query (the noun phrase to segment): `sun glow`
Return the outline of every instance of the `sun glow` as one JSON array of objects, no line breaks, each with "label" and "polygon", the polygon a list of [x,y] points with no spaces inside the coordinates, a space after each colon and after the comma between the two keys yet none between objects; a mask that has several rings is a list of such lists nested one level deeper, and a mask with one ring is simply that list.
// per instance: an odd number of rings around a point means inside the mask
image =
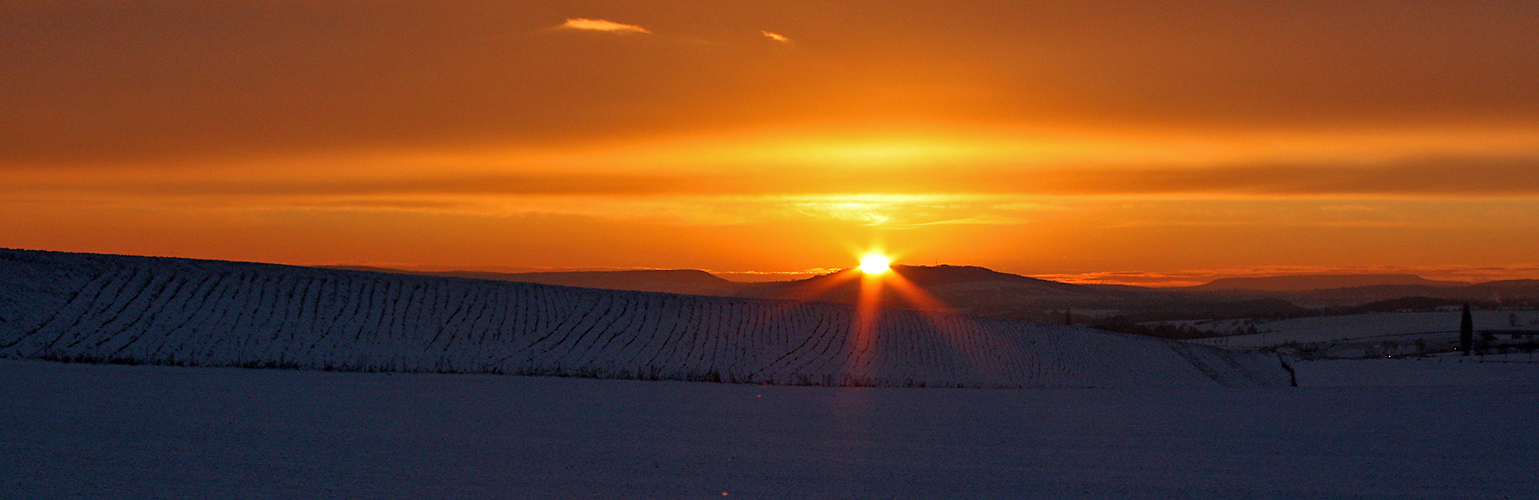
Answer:
[{"label": "sun glow", "polygon": [[860,266],[859,267],[861,271],[867,274],[880,274],[889,270],[890,260],[887,256],[872,253],[862,257]]}]

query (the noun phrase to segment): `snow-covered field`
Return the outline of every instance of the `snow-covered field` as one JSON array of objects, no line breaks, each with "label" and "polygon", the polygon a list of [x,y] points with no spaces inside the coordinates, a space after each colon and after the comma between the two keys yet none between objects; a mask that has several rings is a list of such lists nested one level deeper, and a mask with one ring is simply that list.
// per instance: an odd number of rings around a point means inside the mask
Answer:
[{"label": "snow-covered field", "polygon": [[[836,304],[713,298],[237,263],[0,250],[0,358],[0,396],[0,498],[1507,498],[1529,498],[1539,487],[1531,462],[1539,448],[1532,412],[1539,402],[1539,365],[1448,360],[1294,361],[1301,388],[1290,388],[1276,358],[1099,331],[888,310],[871,314]],[[196,366],[66,364],[17,357]],[[721,384],[620,378],[703,379],[753,383]],[[496,373],[566,374],[601,378],[523,377]],[[293,370],[254,370],[227,366],[285,367]]]},{"label": "snow-covered field", "polygon": [[256,499],[531,498],[866,498],[1531,499],[1539,486],[1532,462],[1539,450],[1533,417],[1539,402],[1539,366],[1399,360],[1299,362],[1300,388],[984,389],[805,387],[452,374],[327,373],[314,371],[69,364],[22,360],[0,361],[0,498],[245,498]]},{"label": "snow-covered field", "polygon": [[[1254,323],[1260,333],[1194,340],[1193,342],[1239,348],[1253,348],[1295,343],[1312,343],[1354,341],[1373,338],[1430,339],[1457,339],[1461,314],[1460,311],[1406,312],[1307,317]],[[1472,319],[1476,330],[1539,329],[1539,311],[1472,311]],[[1187,322],[1199,330],[1217,332],[1229,332],[1247,324],[1242,320]]]},{"label": "snow-covered field", "polygon": [[1286,385],[1287,379],[1277,359],[1155,339],[1083,329],[885,309],[867,314],[840,304],[724,298],[573,288],[532,284],[213,261],[0,250],[0,357],[207,366],[249,366],[356,371],[491,373],[812,385],[1015,387],[1154,387]]}]

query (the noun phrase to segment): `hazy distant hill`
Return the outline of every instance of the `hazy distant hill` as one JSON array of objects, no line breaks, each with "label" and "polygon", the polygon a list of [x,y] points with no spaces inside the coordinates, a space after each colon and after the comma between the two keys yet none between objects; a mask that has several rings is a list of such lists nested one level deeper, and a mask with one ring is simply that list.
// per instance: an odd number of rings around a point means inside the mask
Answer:
[{"label": "hazy distant hill", "polygon": [[[890,272],[910,283],[931,293],[945,293],[949,291],[988,290],[1008,290],[1019,295],[1066,297],[1094,296],[1103,293],[1099,287],[1057,282],[998,272],[981,267],[967,266],[909,266],[897,265],[892,267]],[[847,270],[841,272],[798,281],[767,284],[756,288],[751,292],[763,296],[802,296],[810,290],[819,290],[829,297],[851,298],[860,288],[859,271]]]},{"label": "hazy distant hill", "polygon": [[[1140,301],[1156,301],[1165,294],[1151,289],[1070,284],[1010,274],[972,266],[899,266],[890,269],[896,277],[884,278],[879,294],[882,303],[895,307],[932,308],[972,315],[1025,320],[1061,322],[1062,315],[1047,315],[1043,311],[1070,308],[1118,308]],[[857,302],[863,286],[859,270],[846,271],[799,281],[773,284],[746,289],[739,293],[744,296],[796,299],[809,299],[849,303]],[[916,303],[900,286],[913,287],[933,301]]]},{"label": "hazy distant hill", "polygon": [[1241,299],[1270,298],[1285,300],[1304,307],[1328,309],[1352,308],[1399,299],[1417,297],[1438,299],[1445,303],[1472,302],[1492,306],[1539,306],[1539,280],[1507,280],[1473,284],[1426,280],[1436,284],[1381,284],[1377,285],[1300,290],[1264,290],[1242,289],[1195,291],[1190,293],[1207,295],[1213,298]]},{"label": "hazy distant hill", "polygon": [[[1114,316],[1123,316],[1128,321],[1249,317],[1289,317],[1314,314],[1309,308],[1336,310],[1409,297],[1497,304],[1539,304],[1539,280],[1512,280],[1477,284],[1432,280],[1405,274],[1339,275],[1302,275],[1221,279],[1205,285],[1183,288],[1148,288],[1132,286],[1071,284],[999,272],[976,266],[895,266],[891,272],[937,301],[926,304],[913,303],[889,286],[881,294],[883,303],[891,307],[918,308],[925,306],[951,312],[987,317],[1061,323],[1064,309],[1073,308],[1088,321]],[[751,283],[733,282],[699,270],[589,271],[514,273],[463,271],[418,272],[373,268],[351,269],[512,281],[617,290],[646,291],[708,296],[810,300],[855,304],[860,293],[860,272],[852,269],[801,280]]]},{"label": "hazy distant hill", "polygon": [[1504,280],[1487,282],[1469,286],[1465,290],[1472,295],[1477,294],[1485,295],[1487,299],[1517,298],[1521,297],[1528,298],[1539,298],[1539,280],[1530,280]]},{"label": "hazy distant hill", "polygon": [[999,272],[982,267],[942,265],[936,266],[910,266],[898,265],[891,268],[892,272],[915,284],[926,288],[959,285],[975,285],[983,283],[1045,291],[1073,293],[1093,293],[1091,286],[1070,284]]},{"label": "hazy distant hill", "polygon": [[[917,303],[891,285],[881,288],[881,302],[888,307],[937,310],[993,318],[1063,323],[1063,309],[1074,308],[1082,314],[1125,315],[1136,320],[1176,319],[1243,316],[1292,316],[1306,312],[1287,302],[1250,292],[1236,296],[1128,286],[1071,284],[1011,274],[973,266],[894,266],[890,272],[916,288],[934,301]],[[732,282],[698,270],[541,272],[537,273],[504,273],[468,271],[416,272],[374,268],[348,268],[359,270],[539,283],[602,289],[647,291],[710,296],[806,300],[854,304],[859,298],[862,272],[852,269],[796,281],[746,283]]]},{"label": "hazy distant hill", "polygon": [[364,371],[462,372],[830,385],[1013,387],[1129,387],[1287,384],[1276,359],[1088,329],[888,309],[865,316],[844,304],[712,297],[567,287],[515,282],[199,260],[0,250],[0,357],[207,366],[237,366]]},{"label": "hazy distant hill", "polygon": [[[790,299],[846,303],[855,303],[860,291],[860,272],[854,269],[793,281],[743,283],[726,280],[701,270],[577,271],[565,272],[507,273],[467,271],[404,271],[380,268],[340,267],[346,269],[497,280],[603,289],[642,291],[729,297]],[[975,266],[899,266],[892,267],[892,272],[938,300],[943,309],[966,313],[1028,319],[1035,318],[1037,314],[998,314],[1003,311],[1053,309],[1069,307],[1095,307],[1163,293],[1155,290],[1131,287],[1069,284],[999,272]],[[915,308],[919,305],[905,301],[895,289],[889,287],[884,290],[884,304],[895,307]]]},{"label": "hazy distant hill", "polygon": [[1359,274],[1339,275],[1296,275],[1257,277],[1243,277],[1218,279],[1206,284],[1186,289],[1198,291],[1237,290],[1279,291],[1290,292],[1391,285],[1395,286],[1460,287],[1470,285],[1466,282],[1429,280],[1416,275],[1396,274]]}]

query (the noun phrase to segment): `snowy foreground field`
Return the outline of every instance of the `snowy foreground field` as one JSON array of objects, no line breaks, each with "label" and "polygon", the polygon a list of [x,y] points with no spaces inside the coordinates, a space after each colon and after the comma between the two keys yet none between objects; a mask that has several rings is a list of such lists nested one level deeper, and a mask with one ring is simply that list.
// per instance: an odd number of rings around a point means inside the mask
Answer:
[{"label": "snowy foreground field", "polygon": [[1539,404],[1539,365],[1395,360],[1301,362],[1299,388],[988,389],[806,387],[453,374],[399,374],[71,364],[0,359],[0,497],[7,498],[1079,498],[1492,498],[1532,498],[1539,486],[1533,460],[1539,453],[1534,416]]},{"label": "snowy foreground field", "polygon": [[[1460,311],[1441,311],[1437,312],[1405,312],[1306,317],[1254,323],[1257,329],[1265,333],[1199,339],[1191,342],[1244,349],[1276,346],[1291,343],[1301,344],[1399,339],[1413,340],[1418,338],[1446,340],[1457,339],[1461,318]],[[1477,311],[1472,312],[1473,327],[1480,331],[1500,331],[1510,329],[1539,329],[1539,311]],[[1186,322],[1199,330],[1220,333],[1227,333],[1244,324],[1242,320],[1211,320],[1198,322]]]}]

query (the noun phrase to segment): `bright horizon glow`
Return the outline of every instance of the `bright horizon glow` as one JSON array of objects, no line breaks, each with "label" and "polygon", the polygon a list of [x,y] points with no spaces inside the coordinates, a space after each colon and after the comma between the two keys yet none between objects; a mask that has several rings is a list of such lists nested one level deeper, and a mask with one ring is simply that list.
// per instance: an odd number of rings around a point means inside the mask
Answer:
[{"label": "bright horizon glow", "polygon": [[887,257],[880,254],[872,253],[862,257],[859,269],[866,274],[881,274],[887,272],[890,268],[891,260]]}]

